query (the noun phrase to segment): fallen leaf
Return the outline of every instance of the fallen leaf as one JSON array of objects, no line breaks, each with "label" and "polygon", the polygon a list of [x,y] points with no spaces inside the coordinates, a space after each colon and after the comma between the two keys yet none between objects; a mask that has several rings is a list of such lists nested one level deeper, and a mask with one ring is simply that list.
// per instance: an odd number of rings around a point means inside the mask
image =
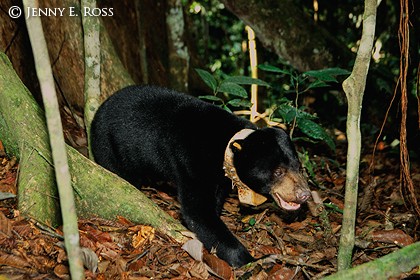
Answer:
[{"label": "fallen leaf", "polygon": [[189,270],[190,269],[188,269],[180,264],[181,263],[174,263],[169,269],[170,273],[176,276],[186,276]]},{"label": "fallen leaf", "polygon": [[197,239],[194,239],[187,241],[182,247],[194,260],[199,261],[203,261],[203,243]]},{"label": "fallen leaf", "polygon": [[315,242],[315,240],[313,236],[311,235],[295,233],[289,233],[288,235],[294,239],[298,240],[299,241],[311,244],[311,243]]},{"label": "fallen leaf", "polygon": [[0,251],[0,264],[3,265],[7,265],[12,267],[19,268],[31,267],[31,264],[29,263],[24,259],[18,256],[12,255],[7,254]]},{"label": "fallen leaf", "polygon": [[70,279],[69,272],[69,271],[68,267],[62,264],[58,264],[54,269],[54,274],[61,279]]},{"label": "fallen leaf", "polygon": [[387,243],[395,244],[398,246],[403,247],[409,245],[413,243],[413,238],[408,235],[403,231],[399,229],[396,229],[392,230],[380,230],[370,233],[370,237],[371,237],[373,241]]},{"label": "fallen leaf", "polygon": [[10,220],[5,216],[3,212],[0,211],[0,232],[4,233],[7,237],[12,237],[12,224]]},{"label": "fallen leaf", "polygon": [[275,273],[270,273],[266,279],[271,279],[276,280],[274,279],[283,280],[299,279],[301,278],[296,278],[296,274],[295,270],[293,270],[284,266],[282,267],[274,272]]},{"label": "fallen leaf", "polygon": [[255,250],[262,255],[269,255],[278,254],[282,254],[282,250],[276,247],[264,245],[261,245]]},{"label": "fallen leaf", "polygon": [[96,272],[98,265],[99,260],[97,255],[89,248],[81,248],[82,255],[82,259],[84,266],[88,269],[93,272]]},{"label": "fallen leaf", "polygon": [[149,243],[154,239],[155,235],[155,230],[153,227],[143,225],[145,226],[140,226],[139,229],[135,235],[133,235],[132,240],[132,246],[137,249],[138,248],[143,246],[147,243]]},{"label": "fallen leaf", "polygon": [[211,270],[212,274],[213,273],[217,276],[223,279],[228,279],[226,280],[234,279],[234,274],[232,269],[229,265],[228,263],[223,260],[220,259],[214,255],[209,253],[205,251],[206,252],[203,254],[203,258],[205,265],[206,263]]},{"label": "fallen leaf", "polygon": [[196,277],[202,279],[207,279],[211,276],[210,275],[204,263],[199,261],[194,261],[193,265],[192,266],[189,271],[189,274],[190,272],[191,276]]}]

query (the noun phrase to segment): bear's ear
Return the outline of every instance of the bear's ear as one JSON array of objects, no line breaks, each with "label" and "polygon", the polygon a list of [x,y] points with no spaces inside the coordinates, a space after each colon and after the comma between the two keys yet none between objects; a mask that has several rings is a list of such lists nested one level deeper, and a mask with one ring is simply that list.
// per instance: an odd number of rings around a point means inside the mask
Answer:
[{"label": "bear's ear", "polygon": [[234,141],[230,144],[230,148],[234,154],[235,153],[240,152],[242,150],[242,146],[243,140],[236,140]]}]

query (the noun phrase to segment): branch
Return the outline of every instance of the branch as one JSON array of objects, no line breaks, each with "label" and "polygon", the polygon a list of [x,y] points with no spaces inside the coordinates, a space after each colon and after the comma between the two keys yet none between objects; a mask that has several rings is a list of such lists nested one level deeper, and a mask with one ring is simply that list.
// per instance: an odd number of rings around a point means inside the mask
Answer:
[{"label": "branch", "polygon": [[409,272],[415,267],[420,265],[420,258],[417,257],[420,255],[420,242],[417,242],[373,261],[360,265],[348,270],[340,271],[337,273],[323,279],[328,280],[343,280],[354,279],[356,280],[361,279],[365,280],[388,279],[399,276],[403,273]]},{"label": "branch", "polygon": [[23,4],[26,15],[26,23],[34,57],[36,70],[41,89],[45,110],[47,125],[48,129],[56,180],[59,193],[61,210],[63,222],[63,228],[65,247],[67,252],[72,279],[84,279],[84,271],[79,241],[79,235],[77,223],[77,216],[70,176],[64,139],[58,103],[53,76],[46,43],[42,27],[41,17],[28,15],[28,7],[39,7],[38,0],[24,0]]},{"label": "branch", "polygon": [[343,83],[343,88],[346,94],[348,100],[347,131],[348,142],[346,178],[345,204],[338,257],[338,270],[348,269],[351,265],[352,253],[354,246],[355,232],[355,220],[356,216],[360,158],[361,142],[360,121],[363,96],[366,83],[366,79],[370,63],[374,37],[376,21],[376,0],[365,0],[365,9],[363,17],[363,27],[361,41],[357,54],[355,63],[351,74]]}]

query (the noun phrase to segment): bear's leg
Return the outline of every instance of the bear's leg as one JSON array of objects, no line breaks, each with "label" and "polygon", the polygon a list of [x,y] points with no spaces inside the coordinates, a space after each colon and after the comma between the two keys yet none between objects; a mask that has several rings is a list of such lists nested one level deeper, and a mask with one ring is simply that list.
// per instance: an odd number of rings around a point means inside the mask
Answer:
[{"label": "bear's leg", "polygon": [[217,185],[215,194],[215,198],[216,202],[215,201],[216,209],[217,216],[220,216],[222,212],[224,203],[225,203],[226,199],[231,191],[232,191],[232,187],[230,187],[231,181],[231,180],[227,178],[222,178],[227,182],[221,185]]},{"label": "bear's leg", "polygon": [[216,196],[204,190],[214,190],[215,186],[204,185],[201,183],[192,187],[182,186],[179,196],[182,208],[182,216],[188,228],[196,234],[199,240],[203,243],[207,250],[215,249],[218,256],[226,261],[231,265],[235,267],[240,267],[254,260],[247,250],[229,230],[217,214]]}]

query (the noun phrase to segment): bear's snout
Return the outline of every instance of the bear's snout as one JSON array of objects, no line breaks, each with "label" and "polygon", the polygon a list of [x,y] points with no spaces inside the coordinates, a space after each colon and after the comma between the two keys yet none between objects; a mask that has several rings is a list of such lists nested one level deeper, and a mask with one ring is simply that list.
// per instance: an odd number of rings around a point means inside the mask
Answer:
[{"label": "bear's snout", "polygon": [[296,196],[298,200],[299,203],[303,203],[308,200],[311,196],[311,193],[309,189],[304,189],[298,188]]},{"label": "bear's snout", "polygon": [[300,208],[300,205],[310,198],[311,194],[306,180],[303,175],[299,172],[291,171],[286,171],[278,177],[278,179],[273,185],[271,190],[271,194],[274,199],[279,206],[287,210],[296,210]]}]

